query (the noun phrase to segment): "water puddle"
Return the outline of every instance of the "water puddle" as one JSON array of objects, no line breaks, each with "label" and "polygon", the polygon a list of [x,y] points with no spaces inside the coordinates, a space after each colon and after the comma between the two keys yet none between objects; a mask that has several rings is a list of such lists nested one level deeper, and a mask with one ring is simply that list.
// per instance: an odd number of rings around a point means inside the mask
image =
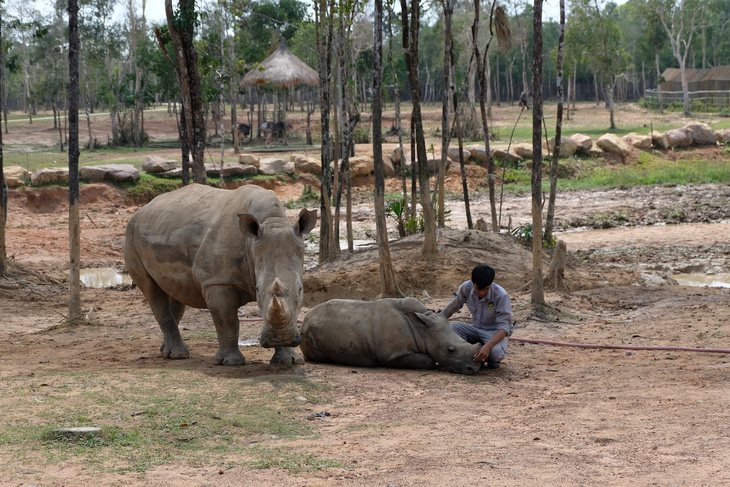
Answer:
[{"label": "water puddle", "polygon": [[83,285],[89,288],[108,288],[120,285],[131,285],[132,281],[131,277],[113,268],[89,268],[89,269],[80,269],[80,279]]},{"label": "water puddle", "polygon": [[711,287],[730,288],[730,273],[724,273],[722,274],[715,274],[711,275],[703,274],[678,274],[671,276],[677,281],[679,285],[685,286],[706,287]]}]

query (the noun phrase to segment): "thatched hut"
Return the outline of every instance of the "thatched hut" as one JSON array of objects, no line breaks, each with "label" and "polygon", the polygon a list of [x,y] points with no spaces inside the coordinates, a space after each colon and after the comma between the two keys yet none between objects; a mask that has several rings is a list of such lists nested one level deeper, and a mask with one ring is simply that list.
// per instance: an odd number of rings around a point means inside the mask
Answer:
[{"label": "thatched hut", "polygon": [[[721,106],[727,106],[730,101],[730,66],[717,66],[709,69],[697,69],[689,68],[685,70],[690,100],[702,102],[706,104]],[[664,95],[666,101],[681,100],[682,86],[680,68],[667,68],[662,74],[663,82],[658,85]]]},{"label": "thatched hut", "polygon": [[[262,62],[260,68],[249,71],[244,77],[240,85],[242,87],[262,87],[270,85],[280,88],[284,95],[283,110],[279,110],[281,117],[280,121],[286,123],[286,99],[290,88],[300,85],[316,86],[319,82],[319,76],[317,72],[288,50],[283,39],[276,50]],[[284,140],[286,144],[286,134]]]}]

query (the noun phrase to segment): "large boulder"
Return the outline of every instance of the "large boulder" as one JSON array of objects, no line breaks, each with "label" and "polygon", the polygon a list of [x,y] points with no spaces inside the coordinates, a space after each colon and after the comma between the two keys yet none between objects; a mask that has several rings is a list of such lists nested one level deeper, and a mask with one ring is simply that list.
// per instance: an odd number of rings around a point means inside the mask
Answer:
[{"label": "large boulder", "polygon": [[588,152],[591,148],[593,146],[593,142],[592,138],[583,134],[577,133],[570,136],[571,140],[576,143],[578,151],[584,152]]},{"label": "large boulder", "polygon": [[641,150],[652,150],[652,140],[651,136],[643,135],[633,132],[623,135],[623,140],[632,146]]},{"label": "large boulder", "polygon": [[281,158],[265,158],[260,160],[260,164],[258,170],[259,174],[266,175],[274,175],[283,173],[292,174],[296,172],[295,163]]},{"label": "large boulder", "polygon": [[492,152],[492,157],[497,160],[503,161],[509,163],[515,163],[519,162],[523,160],[515,151],[511,149],[508,151],[504,148],[495,148]]},{"label": "large boulder", "polygon": [[473,145],[465,147],[469,152],[472,160],[479,164],[483,164],[487,162],[487,154],[484,146]]},{"label": "large boulder", "polygon": [[652,131],[650,134],[653,146],[663,150],[669,149],[670,145],[667,136],[663,132]]},{"label": "large boulder", "polygon": [[[577,143],[568,137],[561,136],[560,147],[560,157],[570,157],[576,153],[578,147]],[[551,154],[555,151],[555,137],[549,139],[548,144],[547,144]]]},{"label": "large boulder", "polygon": [[717,143],[715,132],[708,124],[700,122],[690,122],[683,127],[683,129],[688,130],[692,132],[693,142],[694,145],[716,145]]},{"label": "large boulder", "polygon": [[391,160],[394,165],[397,165],[402,162],[403,158],[403,152],[400,147],[396,147],[391,154],[390,157]]},{"label": "large boulder", "polygon": [[514,146],[512,150],[519,156],[524,159],[532,159],[533,155],[533,147],[531,143],[519,143]]},{"label": "large boulder", "polygon": [[15,188],[19,187],[24,186],[28,179],[28,171],[24,168],[20,166],[10,166],[3,168],[3,172],[5,181],[9,188]]},{"label": "large boulder", "polygon": [[[429,171],[434,174],[438,169],[439,165],[441,161],[441,153],[432,153],[429,151],[427,155],[427,160]],[[411,153],[407,152],[405,155],[405,166],[407,170],[411,171]],[[446,160],[446,172],[452,163],[451,159],[447,157]]]},{"label": "large boulder", "polygon": [[106,164],[108,165],[87,166],[81,167],[79,171],[79,179],[86,182],[91,182],[114,181],[118,182],[137,181],[140,176],[139,170],[134,166],[130,164]]},{"label": "large boulder", "polygon": [[[471,164],[469,165],[465,165],[464,168],[467,178],[486,178],[488,175],[488,170],[484,167],[480,165]],[[461,171],[460,165],[455,163],[450,166],[447,172],[447,174],[460,177]]]},{"label": "large boulder", "polygon": [[254,176],[258,174],[258,168],[252,165],[230,164],[231,165],[226,164],[220,172],[222,177],[241,176]]},{"label": "large boulder", "polygon": [[601,136],[596,142],[597,145],[606,152],[616,154],[622,157],[628,156],[631,150],[631,146],[615,134],[608,133]]},{"label": "large boulder", "polygon": [[354,156],[349,159],[350,173],[352,177],[362,176],[366,176],[374,173],[374,162],[372,156],[366,156],[362,155],[360,156]]},{"label": "large boulder", "polygon": [[[453,161],[459,161],[459,149],[458,144],[455,146],[450,146],[447,152],[447,157]],[[464,146],[463,151],[464,162],[468,161],[471,157],[471,152]]]},{"label": "large boulder", "polygon": [[321,175],[321,162],[318,160],[301,154],[297,154],[293,161],[295,165],[295,169],[297,173],[305,173],[317,175]]},{"label": "large boulder", "polygon": [[680,147],[688,147],[692,145],[694,141],[692,131],[682,128],[680,129],[672,129],[668,130],[663,134],[666,136],[668,145],[673,148]]},{"label": "large boulder", "polygon": [[35,171],[31,176],[31,184],[34,186],[39,186],[47,184],[67,184],[69,179],[69,172],[68,168],[46,168]]},{"label": "large boulder", "polygon": [[730,144],[730,128],[725,128],[727,129],[722,129],[715,132],[717,142],[721,144]]},{"label": "large boulder", "polygon": [[388,159],[384,157],[383,160],[383,164],[384,176],[388,178],[390,178],[395,177],[396,173],[395,169],[393,165]]},{"label": "large boulder", "polygon": [[146,159],[142,166],[142,170],[149,173],[159,173],[169,171],[177,167],[177,162],[173,160],[169,160],[160,156],[150,155]]},{"label": "large boulder", "polygon": [[260,160],[258,156],[251,154],[239,154],[239,163],[243,165],[248,165],[253,166],[258,168],[260,165]]},{"label": "large boulder", "polygon": [[591,157],[593,158],[597,157],[601,157],[605,154],[604,150],[600,147],[594,142],[591,147],[586,153]]}]

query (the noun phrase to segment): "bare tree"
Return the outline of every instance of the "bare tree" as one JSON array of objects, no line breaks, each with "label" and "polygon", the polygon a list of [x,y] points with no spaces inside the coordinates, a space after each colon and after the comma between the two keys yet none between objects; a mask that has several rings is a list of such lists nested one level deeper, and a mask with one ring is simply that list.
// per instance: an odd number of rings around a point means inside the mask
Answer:
[{"label": "bare tree", "polygon": [[382,0],[375,0],[374,45],[373,90],[373,148],[375,176],[374,199],[376,222],[377,240],[379,252],[379,261],[381,288],[381,296],[386,297],[403,296],[396,285],[395,273],[390,253],[385,214],[384,189],[384,174],[382,148],[382,40],[383,6]]},{"label": "bare tree", "polygon": [[69,17],[68,27],[69,31],[69,90],[68,94],[69,124],[68,154],[69,160],[69,227],[70,273],[69,284],[70,288],[69,311],[68,321],[74,321],[81,317],[80,255],[79,180],[79,120],[78,116],[79,100],[79,65],[80,43],[78,24],[79,0],[68,0],[67,9]]},{"label": "bare tree", "polygon": [[533,25],[534,31],[533,70],[533,152],[531,185],[532,183],[532,217],[533,239],[533,278],[531,286],[531,304],[536,307],[545,305],[542,270],[542,193],[541,183],[542,175],[542,131],[543,113],[542,58],[543,50],[542,27],[542,0],[534,0],[534,14]]},{"label": "bare tree", "polygon": [[555,145],[550,165],[550,189],[546,219],[544,240],[548,242],[552,240],[553,227],[557,189],[558,159],[559,161],[562,132],[563,108],[564,103],[563,80],[563,61],[565,42],[565,0],[560,0],[560,29],[556,67],[557,73],[558,102],[557,111],[555,141]]},{"label": "bare tree", "polygon": [[330,165],[333,158],[332,145],[330,134],[330,112],[331,108],[330,95],[330,86],[333,36],[333,27],[330,19],[334,16],[333,5],[327,0],[318,0],[314,3],[315,15],[316,41],[318,56],[318,62],[320,97],[321,135],[321,191],[320,202],[321,210],[319,262],[327,261],[334,257],[331,253],[331,239],[336,238],[333,233],[332,210],[331,206],[332,190],[332,176]]},{"label": "bare tree", "polygon": [[[173,11],[171,0],[165,0],[165,8],[168,27],[177,62],[176,67],[176,74],[179,82],[183,107],[185,114],[185,124],[190,153],[193,157],[192,170],[194,183],[207,184],[207,176],[204,166],[206,134],[200,77],[198,67],[198,55],[193,43],[196,14],[194,0],[178,0],[178,16]],[[165,44],[159,42],[163,48]]]},{"label": "bare tree", "polygon": [[413,109],[411,118],[415,131],[416,156],[418,161],[418,178],[420,193],[420,200],[422,208],[424,224],[424,240],[422,250],[423,255],[434,255],[438,253],[436,242],[436,230],[435,217],[430,194],[430,187],[429,172],[420,104],[420,83],[418,75],[418,42],[420,26],[420,5],[419,0],[411,0],[410,10],[407,0],[400,0],[401,6],[403,30],[402,34]]},{"label": "bare tree", "polygon": [[444,50],[443,73],[442,102],[442,139],[441,158],[439,162],[439,166],[437,182],[438,194],[438,226],[441,228],[445,227],[445,179],[446,161],[451,137],[451,133],[449,120],[450,116],[450,93],[453,89],[451,78],[451,54],[453,46],[452,37],[452,19],[456,0],[441,0],[444,19]]},{"label": "bare tree", "polygon": [[698,13],[703,9],[703,5],[690,4],[685,0],[679,0],[667,2],[659,0],[652,0],[652,6],[657,14],[669,38],[673,54],[679,65],[683,94],[684,112],[687,116],[691,115],[686,67],[687,56],[691,49],[693,37],[695,33],[695,24]]},{"label": "bare tree", "polygon": [[[6,232],[5,231],[7,219],[7,204],[8,194],[7,184],[4,177],[4,164],[3,153],[2,130],[0,130],[0,279],[6,274],[7,266]],[[0,18],[0,113],[4,112],[4,101],[3,90],[4,92],[3,68],[4,62],[3,55],[2,18]]]}]

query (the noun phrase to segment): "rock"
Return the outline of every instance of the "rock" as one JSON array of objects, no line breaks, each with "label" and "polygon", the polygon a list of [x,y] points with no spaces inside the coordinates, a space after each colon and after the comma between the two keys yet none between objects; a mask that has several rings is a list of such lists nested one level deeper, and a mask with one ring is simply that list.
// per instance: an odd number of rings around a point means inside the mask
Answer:
[{"label": "rock", "polygon": [[258,168],[252,165],[237,165],[224,165],[223,170],[220,172],[223,177],[238,176],[254,176],[258,174]]},{"label": "rock", "polygon": [[602,157],[604,154],[604,150],[601,148],[595,143],[593,143],[591,147],[587,152],[587,154],[591,157]]},{"label": "rock", "polygon": [[478,163],[487,163],[487,154],[485,148],[482,146],[471,145],[473,146],[464,147],[469,151],[471,159]]},{"label": "rock", "polygon": [[240,164],[253,166],[258,168],[260,165],[260,160],[258,156],[251,154],[239,154],[239,162]]},{"label": "rock", "polygon": [[694,145],[716,145],[717,141],[715,133],[713,129],[708,124],[700,122],[690,122],[683,127],[683,129],[691,131]]},{"label": "rock", "polygon": [[499,148],[495,148],[492,153],[493,159],[504,161],[508,163],[515,163],[519,162],[524,159],[520,156],[511,148],[509,152],[505,149]]},{"label": "rock", "polygon": [[489,225],[483,218],[479,218],[476,223],[475,228],[476,230],[485,232],[489,232],[490,230]]},{"label": "rock", "polygon": [[632,147],[615,134],[608,133],[601,136],[596,142],[597,145],[606,152],[616,154],[625,157],[629,155],[631,148]]},{"label": "rock", "polygon": [[81,167],[79,171],[79,176],[80,180],[88,182],[117,181],[119,182],[130,181],[137,181],[140,176],[139,170],[131,164],[106,164],[108,165],[88,166]]},{"label": "rock", "polygon": [[715,132],[717,142],[721,144],[730,144],[730,128],[725,128],[727,129],[722,129]]},{"label": "rock", "polygon": [[[467,165],[465,164],[464,168],[466,174],[468,178],[486,178],[488,175],[488,171],[485,167],[478,165],[473,164]],[[448,168],[447,174],[456,175],[460,177],[461,171],[460,164],[454,163]]]},{"label": "rock", "polygon": [[296,163],[279,158],[266,158],[260,160],[260,165],[258,169],[259,174],[268,175],[272,175],[284,173],[292,174],[296,172],[295,164]]},{"label": "rock", "polygon": [[15,188],[19,187],[24,186],[28,179],[28,171],[24,168],[20,166],[10,166],[3,168],[3,172],[6,183],[9,188]]},{"label": "rock", "polygon": [[632,146],[637,148],[641,150],[652,150],[652,138],[649,136],[643,135],[633,132],[623,135],[622,139],[626,142]]},{"label": "rock", "polygon": [[667,130],[664,134],[667,139],[668,146],[673,148],[678,147],[687,147],[693,145],[693,135],[691,130],[686,130],[683,128],[681,129],[673,129]]},{"label": "rock", "polygon": [[384,176],[388,178],[391,178],[396,176],[396,172],[394,167],[392,163],[386,158],[383,158],[383,164]]},{"label": "rock", "polygon": [[294,161],[296,173],[305,173],[319,175],[321,174],[321,162],[316,159],[301,155],[297,155]]},{"label": "rock", "polygon": [[400,147],[396,147],[393,151],[390,156],[390,158],[394,165],[396,165],[402,162],[403,158],[403,152]]},{"label": "rock", "polygon": [[68,168],[46,168],[35,171],[31,176],[31,184],[34,186],[38,186],[48,184],[67,184],[69,179],[69,172]]},{"label": "rock", "polygon": [[151,173],[159,173],[169,171],[177,167],[177,162],[173,160],[169,160],[159,156],[149,155],[143,164],[142,169],[143,171]]},{"label": "rock", "polygon": [[519,156],[523,159],[532,159],[533,153],[533,148],[531,143],[520,143],[513,146],[512,150]]},{"label": "rock", "polygon": [[592,138],[586,135],[577,133],[570,136],[571,140],[576,143],[578,151],[584,152],[588,152],[591,148],[593,146],[593,142]]},{"label": "rock", "polygon": [[[433,154],[429,151],[427,154],[427,160],[429,172],[434,173],[436,172],[438,168],[441,161],[441,153],[433,153]],[[409,151],[405,156],[405,166],[409,171],[411,168],[411,154]],[[446,166],[445,168],[447,172],[451,164],[452,164],[452,160],[447,157],[446,160]]]},{"label": "rock", "polygon": [[[447,157],[453,161],[459,161],[459,148],[457,143],[457,147],[450,146],[447,152]],[[463,156],[466,163],[471,157],[471,152],[464,147],[463,150]]]},{"label": "rock", "polygon": [[[577,143],[570,138],[561,136],[560,147],[560,157],[570,157],[574,155],[578,147]],[[555,137],[552,137],[548,142],[548,147],[551,154],[554,153],[555,143]]]},{"label": "rock", "polygon": [[650,134],[653,146],[658,148],[664,150],[668,149],[670,147],[669,142],[665,134],[657,131],[652,131]]},{"label": "rock", "polygon": [[[349,159],[350,174],[354,177],[361,176],[366,176],[374,173],[374,162],[372,156],[354,156]],[[342,163],[340,160],[340,164]]]}]

